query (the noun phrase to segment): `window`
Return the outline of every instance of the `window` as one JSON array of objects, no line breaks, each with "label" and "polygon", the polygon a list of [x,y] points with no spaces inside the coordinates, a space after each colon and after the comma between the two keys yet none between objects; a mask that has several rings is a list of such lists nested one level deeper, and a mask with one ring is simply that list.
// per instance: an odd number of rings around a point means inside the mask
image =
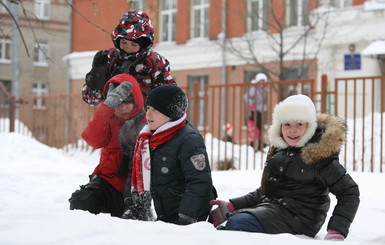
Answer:
[{"label": "window", "polygon": [[49,20],[51,16],[51,0],[35,0],[35,14],[38,19],[43,20]]},{"label": "window", "polygon": [[[208,75],[194,75],[189,77],[188,88],[189,93],[189,97],[193,97],[194,89],[194,84],[195,82],[199,82],[199,90],[200,88],[199,94],[200,98],[204,98],[204,89],[207,84],[208,86]],[[202,99],[199,103],[199,109],[198,128],[201,129],[204,127],[204,110],[205,112],[204,106],[204,102]],[[194,111],[193,104],[190,103],[188,107],[188,116],[190,121],[193,121],[193,116],[194,118],[193,111]]]},{"label": "window", "polygon": [[343,8],[352,6],[353,2],[353,0],[331,0],[331,6],[335,7],[336,8]]},{"label": "window", "polygon": [[161,41],[164,42],[168,42],[175,41],[176,19],[177,6],[177,1],[175,0],[162,0],[161,2],[160,23]]},{"label": "window", "polygon": [[12,93],[11,89],[12,91],[12,81],[10,80],[0,80],[0,82],[7,91],[7,92],[11,94]]},{"label": "window", "polygon": [[49,48],[48,41],[39,41],[39,42],[34,44],[34,55],[33,57],[34,65],[39,66],[48,66],[48,62]]},{"label": "window", "polygon": [[12,60],[11,53],[12,53],[11,50],[12,45],[11,44],[11,40],[9,39],[0,39],[0,62],[3,63],[11,63],[11,58]]},{"label": "window", "polygon": [[[284,84],[280,85],[280,100],[284,99],[288,96],[295,94],[304,94],[309,95],[310,91],[310,84],[308,83],[302,83],[298,85],[294,84]],[[297,66],[294,66],[286,68],[286,80],[304,80],[309,78],[309,69],[307,66],[301,67],[303,68]]]},{"label": "window", "polygon": [[[32,96],[38,96],[47,95],[48,93],[48,83],[46,82],[35,82],[32,84],[32,88],[31,92]],[[46,105],[45,98],[35,98],[33,101],[33,109],[38,109],[42,110],[46,109]]]},{"label": "window", "polygon": [[130,4],[131,10],[134,10],[145,11],[146,1],[144,0],[130,0]]},{"label": "window", "polygon": [[248,22],[249,32],[258,31],[258,30],[262,30],[266,31],[268,28],[268,0],[248,0],[248,11],[249,9],[248,18]]},{"label": "window", "polygon": [[309,24],[309,0],[289,0],[285,3],[287,4],[286,9],[286,14],[287,26],[304,26]]},{"label": "window", "polygon": [[194,38],[207,38],[209,33],[208,27],[209,27],[208,23],[209,13],[209,0],[193,0],[192,3],[192,22],[191,20],[192,26],[191,30],[192,32],[191,37]]},{"label": "window", "polygon": [[[0,88],[0,109],[9,109],[9,101],[7,97],[3,94],[2,88]],[[11,92],[12,86],[12,81],[10,80],[0,80],[0,85],[10,94],[12,94],[12,90]]]}]

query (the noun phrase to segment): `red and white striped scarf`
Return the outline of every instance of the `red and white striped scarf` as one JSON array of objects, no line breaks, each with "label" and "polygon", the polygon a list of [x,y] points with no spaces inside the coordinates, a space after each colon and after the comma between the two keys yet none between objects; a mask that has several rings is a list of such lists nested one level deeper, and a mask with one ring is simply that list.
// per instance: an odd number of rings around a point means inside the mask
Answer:
[{"label": "red and white striped scarf", "polygon": [[181,127],[183,127],[186,123],[186,113],[183,117],[176,121],[171,121],[166,123],[160,127],[152,134],[147,124],[145,125],[138,135],[134,151],[132,169],[131,192],[137,192],[140,194],[144,192],[150,190],[151,171],[151,166],[150,149],[154,150],[160,145],[164,143],[173,137]]}]

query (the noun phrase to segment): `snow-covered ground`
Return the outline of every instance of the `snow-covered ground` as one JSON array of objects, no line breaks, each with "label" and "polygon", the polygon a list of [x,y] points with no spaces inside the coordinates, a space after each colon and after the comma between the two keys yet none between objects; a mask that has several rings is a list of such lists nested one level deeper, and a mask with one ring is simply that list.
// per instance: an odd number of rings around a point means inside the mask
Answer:
[{"label": "snow-covered ground", "polygon": [[[80,184],[86,183],[89,175],[98,162],[98,152],[78,152],[74,151],[66,153],[59,149],[54,149],[40,143],[29,137],[14,133],[0,133],[0,243],[5,245],[14,244],[93,244],[155,244],[159,245],[184,244],[207,244],[211,245],[242,244],[283,244],[288,245],[313,244],[329,244],[334,242],[322,240],[326,233],[326,223],[315,239],[303,236],[296,236],[288,234],[272,235],[241,232],[217,231],[211,224],[204,222],[197,223],[189,226],[180,226],[159,222],[147,222],[118,219],[105,214],[95,215],[82,211],[70,211],[68,200],[72,192],[76,190]],[[349,172],[360,186],[361,196],[361,204],[345,244],[385,244],[385,195],[382,189],[385,184],[385,175],[380,173],[371,173]],[[236,171],[216,171],[212,173],[214,182],[221,200],[246,194],[259,186],[261,171]]]}]

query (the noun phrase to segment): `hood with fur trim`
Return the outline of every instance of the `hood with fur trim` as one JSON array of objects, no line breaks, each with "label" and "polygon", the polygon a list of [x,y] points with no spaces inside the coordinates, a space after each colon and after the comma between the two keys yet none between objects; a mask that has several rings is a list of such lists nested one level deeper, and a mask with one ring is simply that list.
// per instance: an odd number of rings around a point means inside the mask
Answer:
[{"label": "hood with fur trim", "polygon": [[[314,135],[301,150],[301,159],[307,164],[313,164],[324,158],[326,158],[340,151],[340,150],[346,139],[347,127],[345,121],[340,118],[333,116],[325,114],[317,114],[317,121],[318,127]],[[272,146],[268,154],[267,158],[269,159],[279,148]]]}]

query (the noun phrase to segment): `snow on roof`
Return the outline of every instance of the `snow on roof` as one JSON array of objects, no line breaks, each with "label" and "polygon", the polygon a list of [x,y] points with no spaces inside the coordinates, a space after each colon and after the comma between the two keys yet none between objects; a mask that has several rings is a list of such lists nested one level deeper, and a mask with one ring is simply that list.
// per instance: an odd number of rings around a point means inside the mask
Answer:
[{"label": "snow on roof", "polygon": [[84,58],[89,58],[89,57],[93,58],[97,51],[97,50],[95,51],[89,51],[77,52],[73,52],[68,54],[63,57],[63,60],[75,59]]},{"label": "snow on roof", "polygon": [[376,55],[385,55],[385,40],[379,40],[371,42],[364,50],[362,50],[361,54],[365,56]]}]

